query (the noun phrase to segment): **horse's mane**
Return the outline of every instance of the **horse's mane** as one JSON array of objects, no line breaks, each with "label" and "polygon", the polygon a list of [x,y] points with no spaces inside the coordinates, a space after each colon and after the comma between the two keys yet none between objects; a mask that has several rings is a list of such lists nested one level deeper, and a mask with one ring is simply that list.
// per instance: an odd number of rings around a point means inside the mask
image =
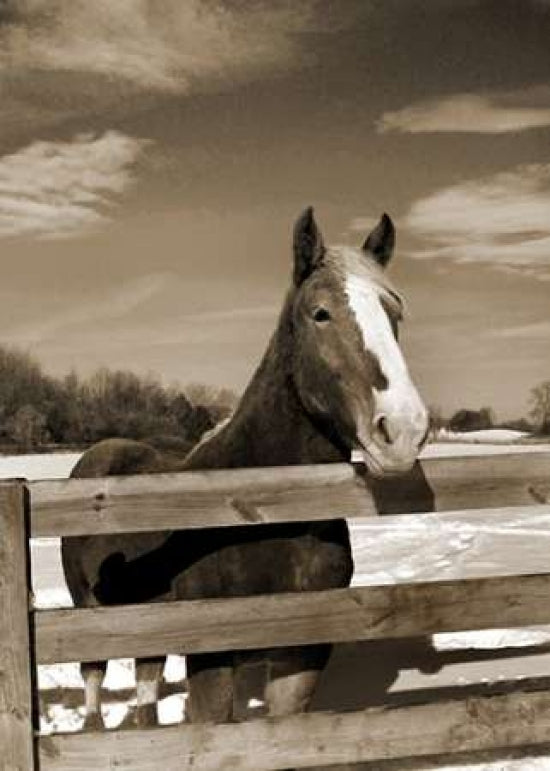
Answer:
[{"label": "horse's mane", "polygon": [[367,282],[375,285],[385,303],[398,316],[403,316],[406,306],[405,298],[394,286],[387,273],[375,260],[368,257],[355,248],[347,246],[336,246],[328,248],[325,261],[348,282],[353,283],[359,290]]},{"label": "horse's mane", "polygon": [[194,445],[185,458],[186,463],[197,450],[216,436],[226,427],[233,418],[235,410],[232,410],[231,414],[217,423],[217,424],[210,429],[204,432],[198,442]]}]

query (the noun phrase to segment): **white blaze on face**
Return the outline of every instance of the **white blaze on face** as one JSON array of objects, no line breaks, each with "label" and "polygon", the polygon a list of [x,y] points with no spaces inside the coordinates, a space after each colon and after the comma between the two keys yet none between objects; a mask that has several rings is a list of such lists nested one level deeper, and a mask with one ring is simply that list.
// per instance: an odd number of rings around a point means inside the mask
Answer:
[{"label": "white blaze on face", "polygon": [[370,284],[359,276],[351,274],[346,277],[345,290],[351,310],[361,331],[365,348],[377,358],[382,372],[387,381],[387,388],[379,391],[373,388],[375,404],[375,417],[382,415],[401,418],[412,425],[421,424],[425,417],[425,408],[412,381],[405,361],[392,329],[389,318],[380,301],[380,290],[374,283]]}]

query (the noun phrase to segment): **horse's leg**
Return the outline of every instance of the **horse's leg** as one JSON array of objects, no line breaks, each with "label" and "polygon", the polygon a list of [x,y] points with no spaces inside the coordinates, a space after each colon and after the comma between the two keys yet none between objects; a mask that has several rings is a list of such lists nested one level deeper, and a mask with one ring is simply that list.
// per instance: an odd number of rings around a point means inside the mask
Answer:
[{"label": "horse's leg", "polygon": [[157,658],[136,659],[136,686],[137,704],[135,718],[135,723],[138,727],[143,728],[157,725],[158,721],[157,707],[159,694],[159,687],[164,667],[165,661],[165,657]]},{"label": "horse's leg", "polygon": [[186,717],[189,722],[197,723],[208,722],[231,722],[233,717],[233,700],[234,686],[233,653],[213,653],[211,654],[191,654],[186,657],[187,673],[189,692],[186,711]]},{"label": "horse's leg", "polygon": [[269,716],[282,716],[302,712],[306,710],[312,698],[319,676],[326,665],[331,651],[331,645],[315,645],[297,648],[285,648],[274,651],[270,651],[268,665],[268,680],[265,692],[265,699]]},{"label": "horse's leg", "polygon": [[[234,665],[233,669],[234,677],[233,712],[233,721],[238,722],[245,721],[254,716],[263,715],[265,710],[261,703],[258,699],[264,700],[266,670],[265,659],[259,655],[259,651],[240,651],[234,655]],[[251,698],[257,702],[253,713],[249,705]]]},{"label": "horse's leg", "polygon": [[80,667],[83,680],[85,684],[85,717],[83,726],[84,730],[104,730],[105,727],[101,711],[101,688],[106,673],[107,661],[101,662],[83,662]]}]

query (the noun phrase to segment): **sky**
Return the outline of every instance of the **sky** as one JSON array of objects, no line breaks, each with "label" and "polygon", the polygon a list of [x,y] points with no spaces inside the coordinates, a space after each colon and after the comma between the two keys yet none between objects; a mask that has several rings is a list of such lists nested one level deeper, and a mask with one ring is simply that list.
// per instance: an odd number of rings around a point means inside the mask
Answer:
[{"label": "sky", "polygon": [[424,400],[449,415],[460,407],[492,406],[500,419],[527,414],[530,389],[550,374],[550,0],[215,0],[0,0],[0,343],[29,351],[54,375],[75,370],[85,376],[101,366],[157,373],[167,383],[202,382],[242,390],[258,363],[274,326],[291,274],[291,234],[294,221],[306,205],[313,205],[326,243],[359,244],[384,210],[397,227],[397,250],[390,270],[394,282],[407,298],[408,315],[400,341]]}]

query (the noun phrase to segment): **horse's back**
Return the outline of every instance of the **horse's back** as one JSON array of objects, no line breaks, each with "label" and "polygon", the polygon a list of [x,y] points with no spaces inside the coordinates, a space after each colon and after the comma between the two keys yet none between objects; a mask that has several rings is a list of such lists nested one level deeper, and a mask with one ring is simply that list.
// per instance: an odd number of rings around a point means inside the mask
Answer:
[{"label": "horse's back", "polygon": [[81,457],[72,470],[71,478],[95,478],[107,476],[117,476],[148,473],[153,473],[161,468],[162,462],[160,454],[151,446],[144,442],[127,439],[112,438],[100,441],[88,449]]},{"label": "horse's back", "polygon": [[[63,568],[70,593],[76,605],[90,606],[120,602],[120,593],[116,588],[118,583],[117,576],[124,565],[146,554],[155,553],[165,542],[168,534],[164,532],[149,533],[71,537],[63,538],[61,549]],[[162,456],[152,447],[144,442],[114,438],[100,441],[88,449],[81,457],[73,469],[70,476],[78,479],[153,473],[164,470]],[[134,592],[146,591],[147,576],[143,576],[134,588]]]}]

